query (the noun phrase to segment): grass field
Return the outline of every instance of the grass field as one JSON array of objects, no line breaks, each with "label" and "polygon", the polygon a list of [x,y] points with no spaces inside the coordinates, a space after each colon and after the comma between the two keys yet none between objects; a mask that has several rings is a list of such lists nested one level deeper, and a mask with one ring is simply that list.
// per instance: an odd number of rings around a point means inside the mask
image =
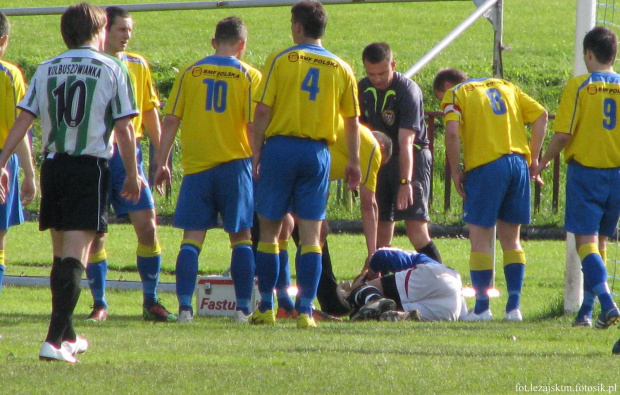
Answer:
[{"label": "grass field", "polygon": [[[562,316],[563,275],[565,243],[557,241],[525,241],[528,263],[522,304],[525,322],[509,323],[501,321],[506,297],[505,286],[501,269],[496,278],[501,295],[490,302],[496,318],[490,323],[321,323],[315,332],[297,331],[292,320],[280,320],[275,327],[237,326],[230,319],[197,317],[192,325],[146,323],[141,319],[140,292],[109,290],[108,295],[111,317],[100,325],[85,323],[91,301],[88,291],[84,290],[77,307],[75,320],[78,332],[91,340],[91,350],[82,356],[78,366],[37,362],[37,352],[45,336],[49,317],[50,299],[49,289],[5,286],[0,297],[0,379],[3,393],[196,393],[299,393],[512,393],[522,386],[608,386],[617,391],[619,382],[615,369],[618,359],[609,352],[620,332],[614,329],[602,331],[570,327],[572,315]],[[11,230],[8,275],[28,274],[47,276],[50,248],[48,234],[37,232],[35,223],[27,223]],[[135,238],[127,225],[113,225],[110,234],[109,252],[112,269],[109,279],[137,280],[137,274],[132,270]],[[363,238],[359,235],[331,235],[330,244],[337,278],[349,279],[356,275],[364,259]],[[200,260],[200,273],[220,273],[228,267],[229,249],[225,234],[219,229],[208,234]],[[469,283],[467,265],[468,241],[461,239],[436,239],[444,260],[461,273],[465,284]],[[171,282],[180,234],[178,229],[160,227],[164,248],[162,281]],[[173,311],[177,308],[175,295],[159,294],[164,303]],[[394,245],[409,248],[407,239],[397,238]],[[609,259],[617,259],[620,251],[614,246],[609,252]]]},{"label": "grass field", "polygon": [[[155,81],[164,102],[179,68],[213,52],[210,43],[217,21],[232,14],[242,17],[248,26],[249,34],[247,61],[261,68],[268,53],[290,46],[290,6],[262,8],[148,12],[133,12],[135,23],[134,35],[128,50],[143,53],[151,63]],[[473,1],[437,1],[418,3],[328,5],[329,21],[323,45],[351,64],[358,78],[363,76],[361,53],[364,46],[373,41],[387,41],[395,53],[398,71],[405,71],[474,10]],[[542,102],[551,114],[555,113],[562,88],[572,71],[575,3],[564,0],[538,0],[535,7],[529,0],[511,0],[504,3],[504,44],[511,48],[503,53],[505,77],[517,83],[523,90]],[[479,20],[414,78],[424,92],[426,110],[437,111],[439,106],[432,93],[431,84],[436,70],[446,67],[460,67],[473,77],[490,76],[492,63],[493,30],[488,20]],[[19,63],[30,78],[38,63],[65,50],[58,29],[59,15],[45,16],[16,16],[11,18],[13,29],[10,46],[5,58]],[[453,189],[451,211],[443,212],[443,178],[444,162],[443,130],[439,124],[435,150],[434,195],[431,218],[435,223],[451,224],[460,222],[460,199]],[[548,187],[544,188],[542,209],[532,217],[535,224],[559,226],[562,214],[551,211],[551,171],[543,174]],[[163,214],[173,213],[181,172],[175,160],[175,177],[173,181],[173,199],[158,199],[158,211]],[[31,7],[68,5],[56,0],[3,0],[1,7]],[[359,210],[343,209],[332,199],[327,209],[331,219],[359,218]],[[94,0],[93,3],[102,5],[135,3],[135,0]],[[143,0],[138,3],[161,3],[166,1]],[[175,149],[175,159],[180,157],[178,145]],[[30,208],[36,211],[36,202]]]}]

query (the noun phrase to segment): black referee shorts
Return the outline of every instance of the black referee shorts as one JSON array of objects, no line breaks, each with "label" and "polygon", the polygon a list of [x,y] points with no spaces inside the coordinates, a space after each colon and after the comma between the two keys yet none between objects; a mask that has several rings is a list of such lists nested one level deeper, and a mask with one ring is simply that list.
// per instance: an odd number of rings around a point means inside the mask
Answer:
[{"label": "black referee shorts", "polygon": [[46,230],[51,228],[61,231],[82,230],[103,233],[107,232],[108,220],[109,196],[108,192],[110,179],[107,160],[87,155],[74,156],[66,154],[51,153],[46,156],[41,169],[41,200],[39,230]]}]

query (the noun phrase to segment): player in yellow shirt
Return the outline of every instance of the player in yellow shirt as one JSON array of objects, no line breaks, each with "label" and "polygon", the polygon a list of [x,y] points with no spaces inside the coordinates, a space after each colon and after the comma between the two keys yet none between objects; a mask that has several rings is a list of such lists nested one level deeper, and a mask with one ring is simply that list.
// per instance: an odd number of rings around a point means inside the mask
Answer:
[{"label": "player in yellow shirt", "polygon": [[325,215],[330,160],[328,146],[335,141],[339,114],[344,118],[349,160],[345,168],[345,179],[351,188],[357,188],[360,179],[359,158],[359,135],[357,117],[359,113],[355,78],[349,65],[322,47],[322,39],[327,21],[327,14],[322,4],[316,1],[302,0],[292,7],[291,30],[295,46],[270,54],[265,63],[263,80],[256,110],[253,151],[253,171],[257,180],[256,199],[256,210],[259,216],[261,233],[256,255],[256,271],[262,300],[250,322],[257,324],[274,324],[273,292],[278,276],[278,239],[283,219],[290,207],[298,222],[301,242],[298,270],[298,328],[310,328],[316,326],[312,316],[312,302],[316,295],[321,263],[320,228]]},{"label": "player in yellow shirt", "polygon": [[[137,268],[142,281],[143,291],[143,319],[167,322],[176,320],[176,316],[167,311],[158,299],[156,291],[161,267],[161,249],[157,237],[155,203],[144,170],[141,147],[138,141],[136,148],[136,158],[141,176],[144,182],[139,200],[136,204],[123,198],[121,194],[126,174],[117,148],[109,162],[111,180],[109,198],[117,218],[128,215],[136,233],[138,241],[136,256]],[[132,121],[136,136],[136,141],[143,137],[143,125],[147,130],[150,140],[157,150],[159,143],[161,130],[159,108],[160,102],[152,80],[148,64],[142,56],[125,51],[133,32],[133,20],[128,12],[119,7],[112,6],[106,8],[107,18],[105,52],[119,59],[127,66],[136,97],[136,102],[140,112]],[[106,320],[108,304],[105,298],[105,285],[108,268],[108,263],[105,245],[107,234],[98,234],[91,246],[91,251],[86,271],[90,289],[94,300],[93,309],[88,318],[89,322]]]},{"label": "player in yellow shirt", "polygon": [[182,120],[181,145],[183,150],[181,163],[184,173],[174,218],[174,226],[185,230],[176,265],[176,286],[179,303],[179,323],[193,320],[192,297],[194,292],[198,270],[198,258],[207,230],[218,226],[218,213],[222,216],[232,247],[231,270],[237,299],[235,321],[247,323],[254,280],[254,256],[251,246],[251,231],[253,215],[252,171],[250,158],[252,154],[248,135],[251,131],[253,96],[262,76],[258,70],[240,60],[245,52],[247,40],[247,30],[240,18],[230,17],[218,22],[212,44],[216,51],[214,55],[208,56],[185,68],[177,77],[166,105],[161,147],[157,155],[156,183],[160,185],[171,176],[166,162]]},{"label": "player in yellow shirt", "polygon": [[591,326],[591,315],[595,297],[599,299],[602,312],[594,324],[598,328],[605,329],[620,320],[620,313],[611,296],[607,282],[607,273],[604,261],[607,240],[614,234],[620,214],[620,126],[617,122],[620,93],[620,76],[614,72],[613,67],[617,51],[617,36],[606,27],[596,27],[586,34],[583,42],[584,60],[589,73],[573,78],[568,82],[561,99],[554,126],[555,133],[539,165],[532,174],[538,174],[556,156],[564,149],[564,159],[568,163],[566,189],[565,230],[575,234],[576,247],[581,260],[584,279],[584,300],[573,325]]},{"label": "player in yellow shirt", "polygon": [[[472,284],[476,292],[475,308],[464,319],[470,321],[486,321],[492,319],[487,293],[493,277],[493,264],[492,251],[495,225],[503,252],[504,272],[509,294],[504,319],[521,322],[520,299],[526,260],[520,241],[520,225],[530,223],[530,177],[529,166],[536,167],[547,124],[547,113],[541,105],[510,82],[496,78],[468,79],[460,70],[444,69],[436,75],[433,86],[436,95],[441,101],[446,129],[446,152],[452,178],[458,192],[464,198],[463,219],[469,225],[471,249],[469,264]],[[532,137],[528,145],[525,123],[532,123]],[[461,140],[463,145],[464,171],[460,167]]]},{"label": "player in yellow shirt", "polygon": [[[7,166],[10,175],[9,192],[5,203],[0,204],[0,289],[1,291],[5,267],[5,250],[8,230],[11,226],[20,224],[24,221],[22,206],[26,206],[33,200],[36,190],[34,179],[34,169],[31,158],[29,141],[27,137],[18,145],[17,154],[12,155]],[[5,14],[0,11],[0,151],[2,150],[10,129],[13,125],[17,116],[17,104],[25,94],[25,84],[22,71],[14,64],[2,59],[8,47],[10,28],[10,24]],[[18,157],[25,176],[21,186],[21,195],[20,197],[18,162]]]}]

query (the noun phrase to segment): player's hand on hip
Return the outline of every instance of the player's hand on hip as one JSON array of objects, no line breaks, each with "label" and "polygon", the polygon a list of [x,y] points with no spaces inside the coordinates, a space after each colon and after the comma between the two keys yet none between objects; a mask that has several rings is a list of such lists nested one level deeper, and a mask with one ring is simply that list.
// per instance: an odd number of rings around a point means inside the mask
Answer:
[{"label": "player's hand on hip", "polygon": [[0,170],[0,204],[5,204],[6,202],[9,191],[9,174],[8,170],[4,167],[3,166]]},{"label": "player's hand on hip", "polygon": [[125,200],[132,201],[135,205],[139,201],[141,190],[143,183],[143,179],[139,176],[134,177],[126,177],[124,182],[122,192],[121,190],[121,195]]},{"label": "player's hand on hip", "polygon": [[36,183],[33,176],[31,177],[25,177],[22,182],[21,187],[20,199],[23,207],[27,206],[33,201],[36,194]]},{"label": "player's hand on hip", "polygon": [[352,191],[356,190],[359,186],[361,179],[361,172],[360,167],[349,163],[345,167],[345,176],[344,180],[348,185],[348,189]]},{"label": "player's hand on hip", "polygon": [[396,208],[399,210],[404,210],[413,204],[413,187],[411,183],[401,184],[398,191]]}]

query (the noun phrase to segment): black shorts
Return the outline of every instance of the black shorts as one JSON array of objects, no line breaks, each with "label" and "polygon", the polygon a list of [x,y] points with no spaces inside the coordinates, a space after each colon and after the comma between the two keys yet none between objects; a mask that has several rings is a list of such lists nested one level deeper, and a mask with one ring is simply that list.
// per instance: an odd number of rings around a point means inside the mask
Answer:
[{"label": "black shorts", "polygon": [[107,160],[90,156],[73,156],[65,154],[48,154],[41,167],[41,197],[39,229],[46,230],[51,228],[61,231],[82,230],[103,233],[107,232],[108,220],[108,191],[110,179]]},{"label": "black shorts", "polygon": [[415,220],[430,221],[428,203],[430,192],[430,181],[432,158],[431,153],[429,149],[416,149],[414,155],[414,171],[413,186],[414,200],[413,205],[404,210],[396,210],[396,202],[400,185],[400,178],[399,159],[398,155],[392,156],[388,162],[380,169],[378,176],[376,196],[379,210],[379,221],[386,221]]},{"label": "black shorts", "polygon": [[398,289],[396,285],[396,279],[394,273],[381,277],[381,283],[383,290],[383,297],[394,300],[396,302],[398,310],[403,310],[402,302],[401,301],[400,294],[398,293]]}]

